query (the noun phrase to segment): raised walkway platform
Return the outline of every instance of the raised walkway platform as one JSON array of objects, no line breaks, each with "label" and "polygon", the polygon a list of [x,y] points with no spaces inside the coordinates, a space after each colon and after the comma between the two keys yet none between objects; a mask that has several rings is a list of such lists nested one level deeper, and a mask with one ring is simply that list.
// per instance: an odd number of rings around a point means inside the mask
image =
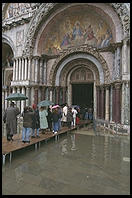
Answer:
[{"label": "raised walkway platform", "polygon": [[[51,133],[53,132],[46,132],[45,134],[39,133],[40,138],[31,138],[30,143],[23,143],[22,141],[22,137],[21,133],[19,134],[14,135],[13,137],[13,141],[7,141],[6,137],[2,137],[2,151],[3,161],[3,165],[5,165],[5,160],[7,155],[9,155],[9,158],[11,164],[12,156],[12,152],[22,149],[26,147],[28,147],[32,145],[36,146],[35,147],[36,150],[39,145],[40,148],[40,144],[42,141],[46,141],[51,138],[55,137],[55,140],[57,140],[61,134],[69,132],[77,129],[77,127],[73,127],[70,129],[69,129],[66,127],[62,127],[61,131],[60,131],[56,134]],[[83,127],[83,126],[88,124],[90,122],[88,121],[80,121],[80,125],[79,123],[78,127]]]}]

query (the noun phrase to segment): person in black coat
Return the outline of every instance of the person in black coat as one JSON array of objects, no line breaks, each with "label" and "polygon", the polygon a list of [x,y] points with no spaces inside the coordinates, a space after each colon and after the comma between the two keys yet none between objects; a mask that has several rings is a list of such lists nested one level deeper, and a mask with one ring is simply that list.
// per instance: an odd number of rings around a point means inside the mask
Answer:
[{"label": "person in black coat", "polygon": [[22,142],[25,143],[30,143],[30,137],[33,121],[34,113],[30,107],[26,106],[25,108],[24,106],[24,110],[22,114],[23,120],[22,136]]},{"label": "person in black coat", "polygon": [[52,113],[50,108],[48,108],[48,117],[47,115],[48,127],[51,132],[52,130]]},{"label": "person in black coat", "polygon": [[35,130],[36,128],[36,133],[37,133],[36,137],[39,138],[40,137],[39,134],[40,123],[39,110],[37,106],[33,105],[32,108],[33,106],[34,117],[33,115],[32,129],[32,136],[30,137],[35,138]]},{"label": "person in black coat", "polygon": [[55,110],[54,108],[52,114],[53,128],[53,133],[56,134],[58,132],[59,128],[59,120],[60,116],[58,112],[58,111],[57,107]]}]

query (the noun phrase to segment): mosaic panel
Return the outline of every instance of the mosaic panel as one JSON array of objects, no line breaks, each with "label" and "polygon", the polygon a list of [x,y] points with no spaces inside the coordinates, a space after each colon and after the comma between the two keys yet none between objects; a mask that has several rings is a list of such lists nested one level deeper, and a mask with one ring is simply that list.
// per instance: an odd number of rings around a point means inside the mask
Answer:
[{"label": "mosaic panel", "polygon": [[[108,25],[104,20],[104,18],[91,9],[87,8],[86,8],[82,6],[81,8],[78,7],[74,8],[70,8],[66,11],[63,11],[63,14],[56,17],[56,19],[53,19],[51,23],[45,28],[45,31],[40,42],[41,48],[41,53],[50,54],[57,54],[62,50],[68,47],[73,46],[84,44],[86,44],[99,48],[106,47],[113,41],[112,34],[112,33],[109,26]],[[43,43],[43,48],[42,46]]]}]

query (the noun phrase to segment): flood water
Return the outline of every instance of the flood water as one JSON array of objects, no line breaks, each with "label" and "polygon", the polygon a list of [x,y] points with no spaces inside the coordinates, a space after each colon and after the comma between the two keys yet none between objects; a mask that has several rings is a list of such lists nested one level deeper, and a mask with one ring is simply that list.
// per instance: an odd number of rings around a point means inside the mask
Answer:
[{"label": "flood water", "polygon": [[64,134],[60,136],[58,142],[54,139],[48,140],[47,144],[44,141],[36,151],[33,146],[32,146],[23,150],[13,153],[11,165],[7,157],[6,162],[2,169],[2,194],[5,195],[130,195],[130,142],[128,136],[121,136],[115,137],[106,135],[104,136],[84,135],[83,129],[78,132],[72,132],[68,134]]}]

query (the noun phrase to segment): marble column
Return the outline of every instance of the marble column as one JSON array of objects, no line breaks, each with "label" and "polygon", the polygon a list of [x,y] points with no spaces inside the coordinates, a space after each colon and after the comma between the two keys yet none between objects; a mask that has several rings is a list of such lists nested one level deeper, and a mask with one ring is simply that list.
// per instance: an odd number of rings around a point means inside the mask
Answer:
[{"label": "marble column", "polygon": [[59,87],[56,87],[56,102],[58,105],[59,101]]},{"label": "marble column", "polygon": [[21,62],[21,58],[19,58],[19,82],[21,80],[22,74]]},{"label": "marble column", "polygon": [[124,122],[123,123],[123,124],[128,125],[130,124],[130,85],[128,81],[124,81],[126,82],[123,82],[123,87],[124,89],[122,95],[124,100],[122,101],[123,103],[122,107],[123,111],[123,116],[122,114],[123,118],[122,118]]},{"label": "marble column", "polygon": [[110,123],[112,120],[112,105],[113,107],[112,103],[113,105],[112,97],[113,99],[112,92],[113,92],[112,85],[110,87]]},{"label": "marble column", "polygon": [[28,60],[26,56],[25,61],[25,72],[24,79],[27,80],[27,74],[28,70],[27,72],[28,64]]},{"label": "marble column", "polygon": [[99,95],[100,97],[99,88],[97,85],[96,89],[97,101],[97,118],[101,117],[98,115],[100,115],[99,111],[100,107],[99,109],[100,106],[99,103],[100,99]]},{"label": "marble column", "polygon": [[115,86],[115,97],[116,101],[115,106],[116,111],[115,112],[115,121],[118,123],[122,122],[121,121],[121,93],[120,95],[121,84],[120,83],[116,83]]},{"label": "marble column", "polygon": [[112,121],[115,121],[115,115],[116,109],[115,111],[116,99],[115,95],[116,97],[115,92],[115,87],[113,85],[112,90]]},{"label": "marble column", "polygon": [[41,100],[42,102],[41,97],[42,91],[40,87],[38,89],[38,104]]},{"label": "marble column", "polygon": [[34,90],[34,103],[37,104],[38,104],[38,87],[35,87]]},{"label": "marble column", "polygon": [[120,61],[121,57],[120,56],[121,53],[120,50],[121,52],[120,47],[117,47],[116,60],[116,80],[120,80],[120,74],[121,70]]},{"label": "marble column", "polygon": [[49,100],[49,87],[45,87],[45,93],[44,91],[45,96],[45,100]]},{"label": "marble column", "polygon": [[41,101],[45,100],[45,87],[42,87],[41,94]]},{"label": "marble column", "polygon": [[40,59],[40,84],[43,84],[43,59]]},{"label": "marble column", "polygon": [[105,89],[106,90],[105,93],[106,94],[105,97],[105,120],[109,121],[109,86],[106,86]]},{"label": "marble column", "polygon": [[104,87],[101,87],[101,119],[105,119],[105,115],[104,102]]},{"label": "marble column", "polygon": [[63,104],[63,89],[64,88],[60,87],[59,96],[59,104]]},{"label": "marble column", "polygon": [[53,97],[53,91],[51,87],[50,91],[50,95],[49,98],[51,102],[53,100],[52,95]]},{"label": "marble column", "polygon": [[34,79],[35,77],[35,83],[39,82],[38,81],[38,57],[35,57],[34,61],[35,63],[35,74]]},{"label": "marble column", "polygon": [[[17,106],[20,110],[21,112],[21,104],[20,106],[21,102],[19,101],[15,102],[17,103]],[[20,87],[17,87],[17,93],[20,93]]]},{"label": "marble column", "polygon": [[21,77],[22,75],[22,80],[24,80],[24,65],[25,67],[24,62],[24,58],[22,58],[22,72]]},{"label": "marble column", "polygon": [[44,84],[48,83],[47,82],[47,60],[45,58],[44,63],[44,72],[43,70],[44,76],[43,74],[44,78]]},{"label": "marble column", "polygon": [[16,60],[16,77],[15,78],[17,82],[18,80],[18,57]]},{"label": "marble column", "polygon": [[16,93],[16,89],[17,88],[13,87],[12,93]]},{"label": "marble column", "polygon": [[128,71],[128,63],[127,58],[128,60],[127,47],[127,40],[123,40],[122,53],[122,74],[126,74]]},{"label": "marble column", "polygon": [[66,101],[66,87],[63,87],[63,105]]},{"label": "marble column", "polygon": [[16,67],[16,60],[14,58],[13,63],[13,81],[15,81],[15,77]]},{"label": "marble column", "polygon": [[30,106],[31,105],[31,101],[30,97],[31,99],[30,94],[30,87],[26,87],[26,95],[28,98],[26,101],[26,106]]},{"label": "marble column", "polygon": [[116,78],[116,54],[117,52],[116,49],[113,55],[114,59],[113,60],[113,64],[112,77],[113,82]]},{"label": "marble column", "polygon": [[[8,104],[7,105],[8,102],[9,101],[5,100],[5,110],[7,108]],[[6,89],[5,92],[5,99],[8,95],[8,93]]]},{"label": "marble column", "polygon": [[34,102],[34,87],[31,87],[31,98],[30,96],[31,100],[30,103],[33,104]]},{"label": "marble column", "polygon": [[95,119],[96,119],[97,115],[97,94],[96,85],[94,81],[94,88],[93,93],[94,91],[93,95],[94,93],[94,98],[93,109],[94,107],[93,111]]},{"label": "marble column", "polygon": [[31,68],[31,57],[28,57],[28,80],[31,81],[31,71],[32,73]]},{"label": "marble column", "polygon": [[122,86],[122,92],[121,90],[122,95],[121,106],[121,124],[124,124],[124,116],[125,110],[124,105],[125,107],[124,103],[125,105],[125,96],[126,98],[125,93],[125,84],[123,81]]},{"label": "marble column", "polygon": [[72,94],[71,96],[72,90],[72,86],[70,82],[69,85],[68,85],[66,93],[68,93],[66,95],[66,99],[68,106],[71,106],[72,104]]}]

